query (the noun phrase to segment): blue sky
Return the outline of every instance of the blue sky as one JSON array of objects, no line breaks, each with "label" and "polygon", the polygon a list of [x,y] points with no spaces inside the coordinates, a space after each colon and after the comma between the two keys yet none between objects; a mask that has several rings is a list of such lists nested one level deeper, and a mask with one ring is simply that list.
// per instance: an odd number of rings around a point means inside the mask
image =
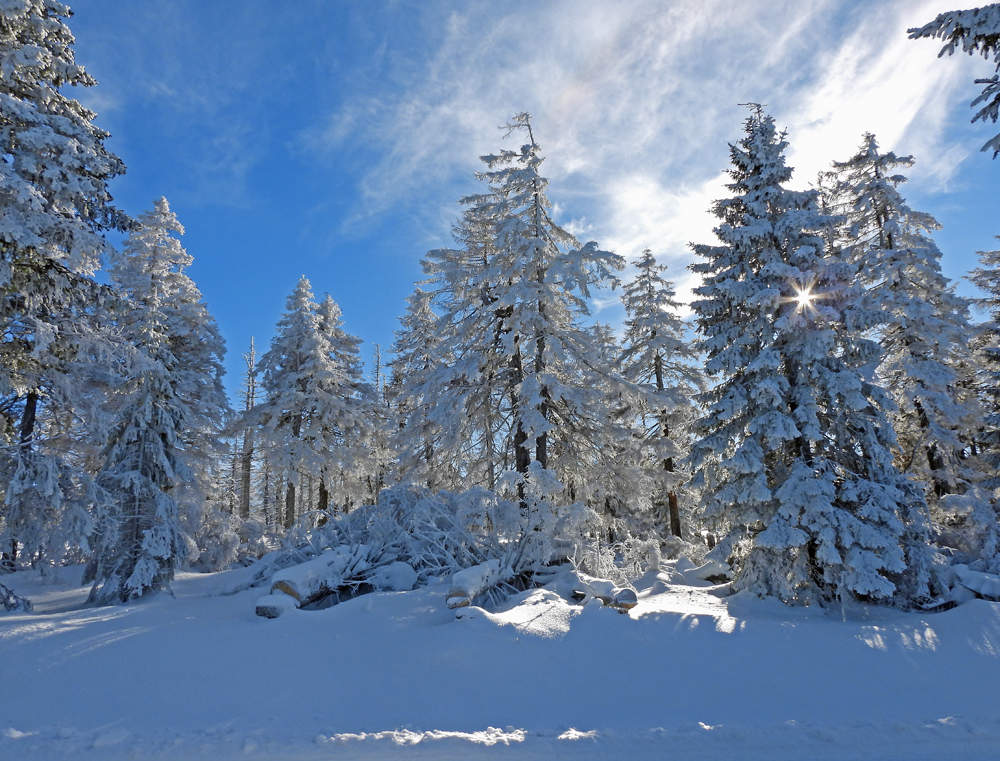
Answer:
[{"label": "blue sky", "polygon": [[[831,161],[849,158],[866,130],[876,133],[883,148],[918,160],[903,191],[912,207],[932,213],[945,227],[936,237],[948,276],[959,279],[974,265],[976,250],[995,248],[998,163],[978,151],[993,126],[969,125],[975,78],[993,73],[987,61],[961,56],[939,60],[937,41],[908,41],[905,31],[955,7],[951,1],[695,0],[608,2],[324,2],[79,0],[69,24],[77,39],[76,57],[100,83],[76,94],[113,136],[107,144],[127,163],[128,173],[111,184],[118,206],[136,215],[165,195],[187,231],[183,243],[196,261],[190,270],[228,342],[227,385],[236,387],[251,335],[264,350],[296,280],[305,274],[319,297],[328,291],[341,306],[347,329],[364,340],[366,360],[377,342],[386,354],[427,250],[448,245],[460,197],[477,191],[478,156],[505,146],[499,126],[520,110],[531,112],[558,220],[584,240],[592,239],[630,259],[649,246],[685,295],[691,286],[689,241],[713,242],[710,204],[723,195],[729,142],[739,139],[745,101],[761,102],[788,133],[794,187],[806,187]],[[617,293],[597,297],[597,318],[618,325]]]}]

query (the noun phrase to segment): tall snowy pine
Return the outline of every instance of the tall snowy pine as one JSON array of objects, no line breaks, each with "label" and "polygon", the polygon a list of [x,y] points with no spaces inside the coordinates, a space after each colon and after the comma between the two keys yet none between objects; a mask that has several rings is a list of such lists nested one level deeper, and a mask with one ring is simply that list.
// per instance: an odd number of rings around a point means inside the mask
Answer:
[{"label": "tall snowy pine", "polygon": [[646,249],[636,262],[636,277],[625,286],[622,299],[626,314],[625,333],[620,361],[621,370],[625,379],[640,385],[644,417],[648,413],[653,426],[643,432],[644,441],[653,456],[650,463],[657,489],[652,501],[663,525],[675,536],[682,537],[681,516],[678,495],[690,475],[680,466],[688,451],[684,441],[695,413],[694,397],[703,387],[702,373],[695,365],[697,356],[685,336],[685,327],[679,315],[673,284],[662,277],[665,266],[658,265],[650,250]]},{"label": "tall snowy pine", "polygon": [[784,160],[785,139],[757,106],[745,123],[745,137],[731,148],[733,197],[716,202],[714,212],[721,222],[715,231],[722,245],[693,247],[704,260],[692,267],[705,278],[693,304],[710,375],[719,381],[704,397],[708,412],[697,424],[692,458],[697,480],[703,486],[705,511],[726,535],[715,553],[734,562],[734,588],[775,595],[790,603],[827,603],[846,598],[909,602],[922,596],[928,580],[919,552],[921,536],[913,537],[908,505],[921,497],[893,467],[891,428],[881,409],[888,403],[881,391],[865,378],[864,368],[877,358],[877,348],[860,333],[870,324],[851,265],[825,252],[820,233],[834,221],[818,211],[817,192],[791,192],[782,186],[792,175]]},{"label": "tall snowy pine", "polygon": [[906,179],[895,171],[913,165],[912,158],[881,152],[873,134],[868,133],[856,155],[846,162],[836,162],[826,180],[828,206],[844,216],[839,244],[865,286],[871,309],[879,314],[877,336],[883,352],[877,373],[899,408],[890,415],[901,448],[897,466],[926,484],[927,499],[935,508],[944,495],[972,492],[983,476],[976,459],[967,456],[983,414],[974,392],[970,348],[972,330],[968,320],[968,302],[957,295],[941,269],[941,253],[929,235],[941,226],[929,215],[911,210],[897,189]]},{"label": "tall snowy pine", "polygon": [[[456,235],[463,249],[432,252],[428,272],[439,286],[438,307],[442,355],[450,358],[422,387],[443,389],[428,415],[440,428],[442,441],[461,443],[455,434],[470,420],[478,421],[476,435],[465,440],[478,442],[477,460],[504,472],[497,485],[512,489],[535,524],[548,520],[543,510],[529,510],[530,506],[557,495],[573,477],[598,467],[613,435],[596,375],[612,372],[601,363],[599,348],[581,322],[587,317],[590,288],[618,282],[612,273],[623,265],[619,256],[599,250],[593,241],[583,246],[550,218],[546,179],[539,172],[543,161],[527,114],[518,114],[508,126],[508,133],[526,133],[529,142],[517,150],[482,157],[489,169],[478,176],[490,186],[488,192],[462,200],[467,209]],[[577,497],[583,496],[585,483],[580,485]]]},{"label": "tall snowy pine", "polygon": [[1000,486],[1000,251],[979,252],[981,266],[972,272],[971,279],[987,295],[976,302],[988,315],[988,319],[980,326],[976,344],[982,369],[977,386],[983,399],[985,413],[979,435],[980,456],[984,462],[987,479],[982,486],[991,493],[992,499],[980,501],[969,514],[967,522],[970,529],[968,533],[969,546],[965,548],[971,556],[967,559],[972,569],[1000,574],[1000,506],[996,497]]},{"label": "tall snowy pine", "polygon": [[22,546],[35,558],[59,552],[68,544],[78,542],[89,527],[85,509],[92,501],[83,467],[66,452],[67,432],[79,443],[97,435],[98,426],[88,385],[94,365],[106,361],[111,343],[94,318],[94,309],[110,295],[91,278],[107,248],[101,231],[126,228],[129,220],[112,207],[107,182],[124,171],[124,164],[102,144],[109,135],[92,124],[95,114],[61,92],[70,85],[89,87],[96,83],[74,60],[73,37],[63,21],[70,10],[54,0],[24,0],[0,6],[0,322],[0,444],[0,538],[3,563],[12,567]]},{"label": "tall snowy pine", "polygon": [[111,497],[111,507],[102,517],[90,571],[95,581],[91,601],[122,603],[169,584],[178,561],[188,555],[183,534],[198,535],[214,460],[222,451],[218,436],[229,406],[221,383],[224,342],[197,288],[184,271],[193,261],[175,236],[184,232],[164,197],[156,201],[153,210],[138,217],[139,227],[131,233],[120,255],[115,256],[109,274],[124,298],[116,320],[123,336],[141,352],[124,370],[124,382],[110,404],[116,415],[98,481]]},{"label": "tall snowy pine", "polygon": [[373,473],[374,402],[371,387],[363,381],[358,351],[359,340],[343,331],[339,308],[328,295],[321,305],[315,303],[309,281],[302,276],[287,302],[287,311],[279,321],[277,332],[259,365],[265,399],[247,413],[246,424],[257,426],[258,449],[272,472],[285,480],[284,526],[291,529],[302,510],[303,487],[313,483],[318,487],[317,509],[348,508],[372,497],[366,478]]},{"label": "tall snowy pine", "polygon": [[393,430],[390,439],[397,456],[397,480],[426,484],[428,489],[455,488],[459,476],[441,456],[441,428],[431,417],[442,395],[447,395],[453,389],[441,385],[434,376],[443,362],[437,351],[442,341],[438,333],[439,322],[431,307],[431,293],[418,288],[407,299],[407,312],[400,319],[400,327],[396,332],[391,363],[392,378],[387,391],[392,405]]}]

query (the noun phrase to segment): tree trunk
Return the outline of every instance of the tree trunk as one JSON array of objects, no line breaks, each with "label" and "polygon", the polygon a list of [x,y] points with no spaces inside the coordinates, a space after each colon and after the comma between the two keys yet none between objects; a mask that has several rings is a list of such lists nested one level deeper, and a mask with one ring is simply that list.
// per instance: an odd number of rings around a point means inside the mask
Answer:
[{"label": "tree trunk", "polygon": [[672,491],[668,493],[668,504],[670,523],[670,530],[672,535],[682,539],[681,523],[677,495]]},{"label": "tree trunk", "polygon": [[[669,523],[671,536],[682,537],[681,523],[677,495],[671,488],[667,493]],[[654,359],[654,371],[657,389],[661,392],[665,389],[663,377],[663,361],[661,356],[658,352]],[[669,426],[665,411],[661,410],[660,414],[661,438],[669,438]],[[674,465],[673,458],[665,458],[663,464],[664,471],[674,473]],[[656,335],[654,330],[653,337]]]},{"label": "tree trunk", "polygon": [[289,480],[286,490],[284,524],[284,528],[289,529],[293,528],[295,524],[295,485]]},{"label": "tree trunk", "polygon": [[[542,468],[547,468],[547,432],[543,432],[536,439],[536,459]],[[545,347],[545,340],[544,335],[538,335],[536,342],[537,353],[535,360],[535,375],[541,374],[545,368],[543,355]],[[543,420],[547,422],[549,413],[548,389],[544,386],[541,390],[542,402],[539,411]],[[539,303],[540,315],[543,307]]]},{"label": "tree trunk", "polygon": [[31,390],[27,395],[20,426],[20,437],[19,441],[21,451],[24,455],[30,452],[32,443],[37,411],[38,393],[36,390]]},{"label": "tree trunk", "polygon": [[252,431],[248,429],[245,433],[244,437],[241,467],[240,515],[242,520],[248,520],[250,516],[250,495],[252,462],[253,448],[254,448]]},{"label": "tree trunk", "polygon": [[329,503],[329,494],[325,482],[325,478],[321,477],[319,482],[318,499],[318,510],[325,513],[328,509]]},{"label": "tree trunk", "polygon": [[[27,395],[19,429],[19,456],[24,459],[29,458],[31,454],[33,438],[37,412],[38,394],[37,390],[30,390]],[[11,571],[15,570],[19,551],[19,543],[16,537],[11,537],[9,547],[0,553],[0,568]]]}]

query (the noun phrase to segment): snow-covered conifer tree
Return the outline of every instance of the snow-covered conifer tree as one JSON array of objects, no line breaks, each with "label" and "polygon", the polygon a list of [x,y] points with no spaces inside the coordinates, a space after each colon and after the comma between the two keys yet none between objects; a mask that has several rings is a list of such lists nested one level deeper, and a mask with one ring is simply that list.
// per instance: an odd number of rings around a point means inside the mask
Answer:
[{"label": "snow-covered conifer tree", "polygon": [[658,265],[650,250],[646,249],[635,263],[637,270],[635,278],[625,285],[622,298],[626,313],[625,334],[620,362],[624,378],[642,387],[643,418],[648,414],[653,424],[653,430],[644,430],[643,434],[651,454],[650,463],[654,475],[657,492],[653,500],[661,521],[674,536],[682,536],[678,491],[690,476],[679,465],[688,452],[684,439],[695,412],[693,398],[703,387],[702,373],[695,365],[696,354],[685,335],[685,327],[679,315],[673,284],[662,277],[665,266]]},{"label": "snow-covered conifer tree", "polygon": [[394,429],[390,436],[398,457],[397,479],[425,483],[430,490],[439,489],[443,482],[441,470],[444,466],[435,457],[435,451],[439,448],[436,434],[439,430],[432,420],[428,401],[438,399],[441,392],[448,392],[436,383],[434,376],[441,363],[437,351],[442,339],[437,335],[438,321],[430,305],[432,294],[419,288],[407,298],[407,311],[400,319],[400,327],[396,332],[393,347],[392,380],[389,386],[389,394],[393,407]]},{"label": "snow-covered conifer tree", "polygon": [[703,261],[692,267],[705,278],[694,303],[708,373],[719,381],[704,397],[708,411],[697,423],[692,458],[697,480],[703,486],[705,511],[726,534],[716,553],[730,556],[736,568],[734,587],[801,603],[831,601],[846,597],[907,602],[923,596],[928,576],[919,556],[908,547],[923,527],[908,524],[907,504],[921,497],[892,466],[892,430],[881,409],[889,402],[863,371],[877,358],[877,348],[860,333],[871,323],[850,265],[825,252],[820,232],[834,221],[818,211],[817,192],[793,192],[782,186],[792,175],[783,158],[786,141],[758,105],[745,123],[745,137],[731,148],[733,197],[716,202],[714,212],[721,222],[715,230],[721,246],[694,246]]},{"label": "snow-covered conifer tree", "polygon": [[184,232],[164,197],[155,202],[153,211],[141,214],[121,253],[114,256],[109,275],[123,297],[117,318],[119,332],[142,353],[124,371],[125,379],[109,405],[116,415],[98,481],[110,496],[111,507],[102,517],[91,567],[95,583],[91,599],[104,602],[127,601],[169,583],[178,560],[186,556],[184,533],[191,537],[199,534],[215,461],[223,451],[219,435],[229,407],[221,381],[225,344],[195,284],[185,272],[192,260],[176,236]]},{"label": "snow-covered conifer tree", "polygon": [[986,411],[978,435],[978,454],[984,463],[987,476],[982,485],[993,499],[981,499],[969,514],[967,522],[972,530],[968,539],[974,546],[968,548],[976,558],[972,560],[972,568],[993,573],[1000,573],[1000,519],[997,496],[1000,485],[1000,251],[979,252],[981,266],[972,271],[971,280],[987,295],[976,302],[987,313],[988,318],[979,328],[975,344],[980,361],[981,371],[977,385]]},{"label": "snow-covered conifer tree", "polygon": [[989,455],[985,458],[992,468],[995,482],[989,485],[993,488],[1000,487],[1000,434],[1000,250],[979,252],[980,266],[971,273],[970,280],[987,295],[977,300],[977,305],[987,313],[989,319],[979,325],[976,345],[983,366],[982,379],[978,385],[986,403],[986,413],[984,417],[984,443],[989,447]]},{"label": "snow-covered conifer tree", "polygon": [[[104,361],[109,342],[93,318],[94,310],[109,294],[91,278],[106,247],[101,231],[126,227],[128,219],[112,207],[107,181],[125,171],[122,162],[103,146],[108,134],[91,124],[96,115],[62,92],[69,85],[90,86],[96,83],[74,59],[73,37],[63,21],[70,10],[54,0],[25,0],[0,6],[0,201],[0,317],[4,326],[0,340],[0,407],[3,413],[3,453],[0,457],[3,500],[0,516],[4,563],[14,563],[20,543],[33,553],[77,539],[87,523],[67,516],[67,505],[88,502],[82,469],[65,456],[66,433],[86,422],[95,427],[80,435],[80,441],[95,434],[97,422],[79,420],[85,411],[96,407],[87,397],[88,360]],[[47,536],[70,522],[78,527],[57,537]]]},{"label": "snow-covered conifer tree", "polygon": [[309,281],[302,276],[287,302],[287,311],[279,321],[277,332],[259,365],[262,374],[261,389],[267,397],[247,415],[247,424],[257,424],[260,448],[271,469],[286,482],[284,527],[291,528],[298,516],[296,509],[296,489],[312,480],[318,485],[318,508],[324,510],[331,504],[347,509],[367,498],[366,476],[372,472],[371,446],[375,420],[371,388],[364,382],[358,352],[359,340],[343,331],[339,308],[328,295],[320,306],[315,303]]},{"label": "snow-covered conifer tree", "polygon": [[483,215],[479,206],[467,206],[453,231],[460,248],[429,251],[422,264],[429,278],[423,285],[433,288],[426,306],[412,305],[421,311],[409,314],[402,338],[423,345],[424,356],[409,363],[409,420],[400,430],[403,473],[427,455],[433,456],[433,467],[426,473],[434,488],[464,489],[477,484],[494,490],[502,473],[510,467],[510,375],[500,344],[507,307],[497,307],[495,291],[501,285],[491,282],[485,271],[496,256],[494,223]]},{"label": "snow-covered conifer tree", "polygon": [[493,232],[493,254],[474,281],[492,290],[485,335],[497,337],[497,354],[502,360],[511,392],[511,423],[514,470],[520,490],[534,468],[549,469],[550,441],[566,461],[580,462],[603,445],[602,435],[608,433],[603,412],[603,394],[585,379],[589,373],[609,372],[598,365],[597,351],[579,321],[589,314],[587,301],[591,287],[618,283],[613,271],[624,266],[620,257],[599,249],[593,241],[581,247],[576,238],[557,225],[549,215],[550,203],[545,193],[548,181],[539,173],[543,158],[532,134],[529,114],[521,113],[508,126],[508,133],[525,131],[529,141],[518,150],[482,157],[488,168],[479,177],[490,185],[490,192],[467,200],[478,219]]},{"label": "snow-covered conifer tree", "polygon": [[[939,53],[939,57],[953,54],[960,44],[963,51],[971,55],[979,53],[987,60],[992,57],[996,72],[1000,72],[1000,3],[967,10],[941,13],[932,21],[924,26],[908,30],[910,39],[933,38],[944,39],[946,43]],[[982,93],[969,104],[974,108],[980,104],[984,104],[974,116],[972,122],[989,120],[995,123],[1000,115],[1000,73],[988,78],[974,80],[978,84],[985,85]],[[994,159],[1000,151],[1000,133],[983,144],[982,151],[992,150]]]},{"label": "snow-covered conifer tree", "polygon": [[[254,451],[253,428],[249,426],[243,430],[243,436],[240,466],[240,518],[245,521],[250,519],[251,495],[251,480]],[[257,385],[256,350],[253,337],[251,337],[250,348],[243,356],[247,368],[244,377],[244,384],[241,392],[243,399],[245,413],[250,413],[255,407],[257,400]]]},{"label": "snow-covered conifer tree", "polygon": [[874,135],[867,133],[858,152],[849,161],[833,163],[834,170],[827,176],[828,206],[844,216],[840,240],[844,255],[855,266],[872,309],[880,314],[877,335],[883,351],[878,373],[899,409],[890,415],[900,444],[899,468],[926,483],[928,500],[934,505],[944,494],[964,494],[981,476],[967,452],[983,413],[974,394],[969,348],[972,332],[968,320],[968,303],[957,295],[940,268],[941,253],[929,235],[941,226],[929,215],[909,208],[897,189],[906,180],[897,170],[911,166],[914,159],[880,151]]}]

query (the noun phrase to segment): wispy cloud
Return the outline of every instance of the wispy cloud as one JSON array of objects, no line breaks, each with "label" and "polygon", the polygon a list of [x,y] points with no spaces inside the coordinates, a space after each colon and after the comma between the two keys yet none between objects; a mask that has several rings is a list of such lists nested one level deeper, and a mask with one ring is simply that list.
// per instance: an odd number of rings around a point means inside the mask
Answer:
[{"label": "wispy cloud", "polygon": [[451,206],[479,166],[475,157],[498,148],[501,136],[490,128],[522,109],[533,113],[554,195],[571,219],[585,217],[601,241],[630,256],[647,245],[679,266],[689,259],[686,242],[710,236],[709,204],[721,189],[718,174],[727,165],[726,142],[738,139],[744,100],[762,101],[790,133],[790,163],[797,168],[797,183],[804,186],[834,159],[849,158],[864,131],[876,131],[884,146],[919,153],[926,177],[944,184],[968,150],[942,139],[957,85],[970,78],[967,65],[944,66],[931,51],[907,39],[904,29],[932,17],[949,3],[900,1],[877,4],[845,2],[679,2],[507,4],[499,15],[495,4],[428,6],[427,15],[438,14],[442,30],[437,47],[423,59],[397,55],[384,75],[393,86],[348,97],[318,125],[305,131],[300,139],[313,150],[335,152],[359,141],[375,148],[377,157],[362,174],[353,222],[386,213],[404,198],[417,193],[431,218],[449,218],[429,206]]}]

